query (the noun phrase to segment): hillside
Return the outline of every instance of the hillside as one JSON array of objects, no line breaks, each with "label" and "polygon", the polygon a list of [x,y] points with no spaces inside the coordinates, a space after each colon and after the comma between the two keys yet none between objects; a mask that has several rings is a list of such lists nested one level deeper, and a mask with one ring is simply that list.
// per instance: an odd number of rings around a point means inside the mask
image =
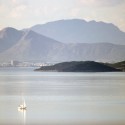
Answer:
[{"label": "hillside", "polygon": [[[27,60],[45,60],[43,61],[49,60],[50,57],[48,57],[52,55],[50,54],[53,53],[53,56],[55,52],[56,54],[55,49],[58,48],[60,46],[61,46],[62,43],[59,42],[52,39],[36,33],[32,31],[26,31],[28,32],[24,32],[23,36],[19,39],[16,42],[16,43],[9,47],[7,50],[0,53],[0,58],[2,61],[17,60],[22,60],[20,61]],[[5,42],[6,44],[8,43],[6,42]]]},{"label": "hillside", "polygon": [[115,68],[119,69],[123,71],[125,71],[125,61],[121,61],[123,62],[119,62],[111,64],[106,64],[108,65]]},{"label": "hillside", "polygon": [[57,54],[53,56],[52,60],[57,60],[61,62],[72,61],[85,61],[89,60],[91,61],[108,62],[116,62],[120,61],[125,60],[125,45],[118,45],[107,43],[95,43],[91,44],[85,43],[78,43],[74,44],[72,43],[70,44],[65,44],[59,48],[57,49],[58,53],[55,53]]},{"label": "hillside", "polygon": [[44,66],[38,69],[35,70],[38,71],[51,71],[66,72],[108,72],[121,71],[121,70],[113,68],[113,67],[108,66],[101,63],[99,63],[92,61],[85,61],[77,62],[73,61],[75,62],[65,62],[56,64],[52,66]]},{"label": "hillside", "polygon": [[99,22],[93,21],[88,21],[88,22],[84,20],[78,19],[73,19],[69,20],[60,20],[51,22],[44,24],[34,25],[36,26],[31,27],[32,30],[38,33],[42,34],[46,36],[54,39],[61,42],[66,43],[100,43],[104,42],[107,43],[120,44],[124,44],[125,46],[125,33],[121,31],[114,25],[110,23]]}]

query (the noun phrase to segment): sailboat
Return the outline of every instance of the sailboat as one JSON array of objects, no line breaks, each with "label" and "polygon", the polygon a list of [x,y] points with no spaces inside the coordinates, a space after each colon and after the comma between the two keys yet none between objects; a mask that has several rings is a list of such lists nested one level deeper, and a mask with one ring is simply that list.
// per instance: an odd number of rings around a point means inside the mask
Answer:
[{"label": "sailboat", "polygon": [[18,109],[21,110],[26,110],[27,107],[26,106],[25,100],[23,100],[22,104],[18,106]]}]

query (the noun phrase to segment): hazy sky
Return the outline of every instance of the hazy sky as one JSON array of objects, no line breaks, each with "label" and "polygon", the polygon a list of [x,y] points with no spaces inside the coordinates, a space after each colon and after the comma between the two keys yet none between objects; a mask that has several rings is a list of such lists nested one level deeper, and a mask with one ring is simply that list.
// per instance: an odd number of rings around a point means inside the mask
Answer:
[{"label": "hazy sky", "polygon": [[125,0],[0,0],[0,29],[10,26],[10,27],[14,27],[18,29],[27,28],[25,27],[30,27],[36,24],[40,24],[55,20],[66,19],[78,18],[88,20],[104,21],[105,22],[112,23],[118,26],[121,30],[125,31]]}]

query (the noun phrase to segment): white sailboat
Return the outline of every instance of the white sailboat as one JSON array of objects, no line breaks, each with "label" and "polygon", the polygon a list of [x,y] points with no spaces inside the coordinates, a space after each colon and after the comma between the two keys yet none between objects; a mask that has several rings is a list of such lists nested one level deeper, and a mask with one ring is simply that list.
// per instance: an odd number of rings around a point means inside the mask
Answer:
[{"label": "white sailboat", "polygon": [[18,106],[18,109],[21,110],[26,110],[27,106],[26,105],[25,100],[23,100],[22,104]]}]

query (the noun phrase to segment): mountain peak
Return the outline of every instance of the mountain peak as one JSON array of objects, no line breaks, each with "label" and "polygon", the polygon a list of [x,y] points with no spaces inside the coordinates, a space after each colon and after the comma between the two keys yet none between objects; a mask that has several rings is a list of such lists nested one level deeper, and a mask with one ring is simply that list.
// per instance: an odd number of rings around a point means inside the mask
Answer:
[{"label": "mountain peak", "polygon": [[5,33],[6,31],[8,33],[13,32],[17,32],[18,30],[14,28],[11,27],[7,27],[3,29],[0,31]]},{"label": "mountain peak", "polygon": [[100,21],[99,22],[92,20],[93,21],[88,21],[81,19],[71,19],[67,20],[60,20],[51,22],[44,24],[34,25],[36,26],[31,27],[31,31],[32,30],[40,34],[42,34],[46,36],[61,42],[66,43],[98,43],[103,42],[117,44],[125,44],[124,39],[125,41],[125,32],[122,32],[118,27],[113,24],[109,23],[107,23]]},{"label": "mountain peak", "polygon": [[[16,35],[24,33],[22,32],[24,31],[20,31],[14,28],[10,27],[7,27],[3,29],[0,31],[0,38],[10,36]],[[17,36],[15,36],[15,37],[16,37]]]},{"label": "mountain peak", "polygon": [[24,32],[22,31],[20,31],[11,27],[6,27],[8,28],[4,28],[4,29],[0,31],[0,52],[2,52],[6,50],[16,44],[20,39],[23,35]]}]

